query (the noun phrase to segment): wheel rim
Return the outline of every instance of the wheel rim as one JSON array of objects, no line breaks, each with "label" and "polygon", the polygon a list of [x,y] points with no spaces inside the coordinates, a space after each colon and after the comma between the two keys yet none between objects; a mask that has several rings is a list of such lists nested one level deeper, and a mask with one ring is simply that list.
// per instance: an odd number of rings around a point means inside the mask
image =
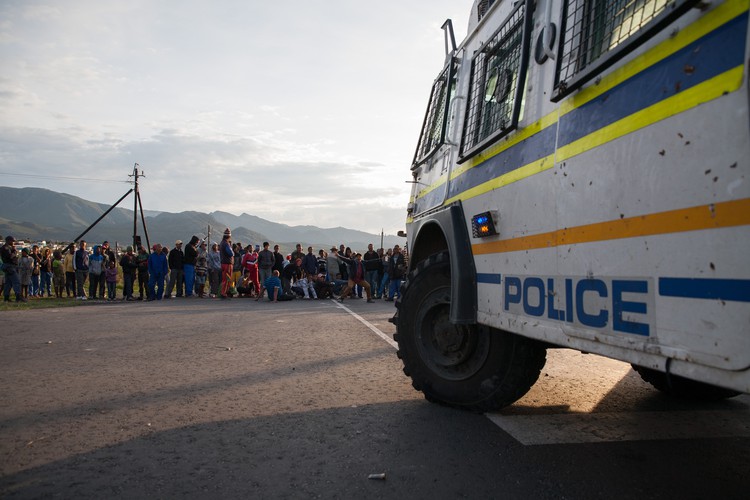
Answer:
[{"label": "wheel rim", "polygon": [[427,367],[442,378],[455,381],[467,379],[477,373],[483,366],[489,355],[489,337],[486,330],[475,325],[455,325],[450,322],[450,289],[446,287],[431,292],[422,302],[416,317],[416,330],[417,340],[416,344],[420,357]]}]

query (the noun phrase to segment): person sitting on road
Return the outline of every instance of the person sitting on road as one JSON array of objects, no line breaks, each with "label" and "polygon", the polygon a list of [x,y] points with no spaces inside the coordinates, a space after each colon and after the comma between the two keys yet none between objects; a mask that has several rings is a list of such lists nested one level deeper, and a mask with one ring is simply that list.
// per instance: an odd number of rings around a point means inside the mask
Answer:
[{"label": "person sitting on road", "polygon": [[251,271],[245,267],[241,278],[236,289],[238,293],[238,297],[242,297],[243,295],[247,297],[253,297],[253,293],[256,292],[254,281],[251,275]]},{"label": "person sitting on road", "polygon": [[334,283],[326,280],[327,273],[319,273],[313,280],[313,285],[318,299],[335,298],[334,291]]},{"label": "person sitting on road", "polygon": [[283,293],[278,270],[274,270],[271,277],[267,278],[262,285],[256,301],[259,301],[262,297],[264,291],[268,290],[268,300],[274,302],[292,300],[294,297]]},{"label": "person sitting on road", "polygon": [[305,273],[305,275],[297,281],[296,286],[302,290],[302,297],[305,299],[317,299],[318,297],[314,285],[317,275]]}]

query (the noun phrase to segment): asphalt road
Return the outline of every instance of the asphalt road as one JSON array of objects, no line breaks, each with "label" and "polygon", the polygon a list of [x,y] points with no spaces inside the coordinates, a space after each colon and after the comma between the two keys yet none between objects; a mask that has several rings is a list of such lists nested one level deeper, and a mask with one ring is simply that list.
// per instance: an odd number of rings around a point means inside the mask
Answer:
[{"label": "asphalt road", "polygon": [[[0,313],[0,497],[9,498],[485,498],[747,498],[750,473],[750,396],[709,404],[674,402],[654,391],[623,363],[563,350],[550,351],[540,380],[521,401],[497,414],[477,415],[428,403],[411,386],[390,342],[392,303],[312,301],[273,304],[242,299],[227,301],[185,299],[148,303],[89,304],[71,308]],[[370,474],[385,474],[384,479],[369,479]]]}]

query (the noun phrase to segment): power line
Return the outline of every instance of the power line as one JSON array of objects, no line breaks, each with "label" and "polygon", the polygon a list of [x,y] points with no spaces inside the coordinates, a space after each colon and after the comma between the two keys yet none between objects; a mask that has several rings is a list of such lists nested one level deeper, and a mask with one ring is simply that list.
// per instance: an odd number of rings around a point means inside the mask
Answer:
[{"label": "power line", "polygon": [[81,177],[59,176],[46,175],[36,174],[26,174],[6,172],[0,171],[0,174],[4,175],[22,177],[56,180],[70,180],[90,182],[100,182],[123,183],[130,183],[131,181],[126,181],[110,179],[101,179]]}]

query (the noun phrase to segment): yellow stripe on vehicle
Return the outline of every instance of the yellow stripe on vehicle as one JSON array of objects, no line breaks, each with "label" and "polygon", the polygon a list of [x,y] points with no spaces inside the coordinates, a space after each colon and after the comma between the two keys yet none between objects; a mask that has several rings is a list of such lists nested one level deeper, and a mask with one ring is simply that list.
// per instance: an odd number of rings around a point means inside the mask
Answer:
[{"label": "yellow stripe on vehicle", "polygon": [[647,236],[750,225],[750,198],[732,201],[686,208],[596,223],[527,236],[472,245],[474,255],[480,255],[550,248],[562,246]]}]

